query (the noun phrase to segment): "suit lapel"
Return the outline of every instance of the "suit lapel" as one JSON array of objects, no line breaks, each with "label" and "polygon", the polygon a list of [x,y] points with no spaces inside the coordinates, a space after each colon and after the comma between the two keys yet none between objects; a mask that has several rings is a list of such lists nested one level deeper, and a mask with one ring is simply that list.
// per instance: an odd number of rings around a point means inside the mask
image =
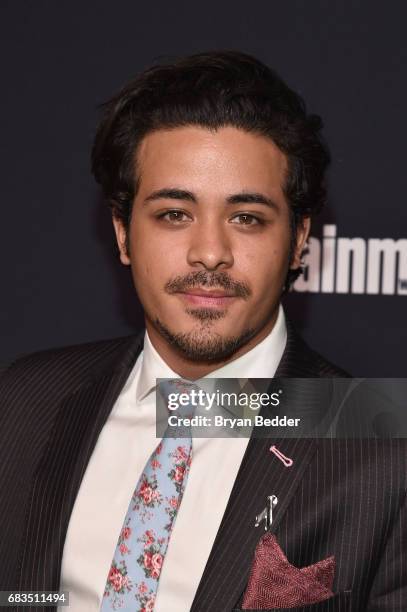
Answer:
[{"label": "suit lapel", "polygon": [[91,380],[65,398],[59,408],[50,440],[36,474],[30,499],[30,505],[21,549],[18,582],[20,590],[58,590],[59,586],[63,548],[69,520],[81,481],[101,430],[129,374],[142,347],[143,336],[130,339],[113,361]]},{"label": "suit lapel", "polygon": [[[215,612],[229,610],[238,603],[244,591],[248,578],[255,548],[259,539],[264,533],[264,526],[255,527],[255,517],[265,508],[267,496],[274,494],[278,499],[278,503],[274,511],[271,532],[275,532],[317,447],[316,440],[310,439],[256,439],[252,437],[246,450],[213,547],[191,608],[191,612],[203,612],[209,609]],[[317,367],[312,353],[295,334],[288,322],[288,335],[286,348],[274,377],[318,377]],[[295,459],[293,466],[288,468],[269,451],[270,447],[273,442],[285,456]]]}]

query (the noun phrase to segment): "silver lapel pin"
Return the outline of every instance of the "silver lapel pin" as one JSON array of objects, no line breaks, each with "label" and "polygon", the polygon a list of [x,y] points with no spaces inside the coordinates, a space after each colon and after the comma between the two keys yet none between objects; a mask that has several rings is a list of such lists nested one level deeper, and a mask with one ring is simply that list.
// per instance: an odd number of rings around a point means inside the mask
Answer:
[{"label": "silver lapel pin", "polygon": [[272,514],[273,508],[278,504],[278,499],[275,495],[267,496],[267,503],[265,508],[260,514],[256,516],[255,527],[259,526],[264,519],[265,522],[265,532],[269,529],[272,524],[273,517]]}]

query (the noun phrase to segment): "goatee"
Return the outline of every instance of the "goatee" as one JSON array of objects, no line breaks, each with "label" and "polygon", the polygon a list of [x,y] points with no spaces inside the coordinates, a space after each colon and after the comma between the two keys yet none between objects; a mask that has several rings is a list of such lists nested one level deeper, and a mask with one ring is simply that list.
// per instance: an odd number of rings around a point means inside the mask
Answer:
[{"label": "goatee", "polygon": [[[239,349],[255,336],[256,330],[251,327],[238,336],[228,336],[224,337],[217,333],[211,331],[210,325],[203,325],[200,329],[185,333],[174,333],[157,318],[155,321],[155,325],[160,334],[165,338],[168,343],[181,353],[183,357],[193,362],[212,363],[224,361],[232,356]],[[211,321],[223,317],[225,312],[216,312],[210,309],[194,309],[188,313],[199,319],[202,323],[205,321]]]}]

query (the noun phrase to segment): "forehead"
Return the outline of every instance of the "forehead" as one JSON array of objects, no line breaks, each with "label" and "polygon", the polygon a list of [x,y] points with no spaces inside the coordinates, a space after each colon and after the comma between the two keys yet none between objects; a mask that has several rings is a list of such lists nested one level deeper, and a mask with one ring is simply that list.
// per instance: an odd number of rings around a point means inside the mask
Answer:
[{"label": "forehead", "polygon": [[159,130],[148,134],[140,143],[137,154],[137,174],[139,178],[139,189],[144,191],[169,186],[189,188],[204,192],[214,191],[218,192],[223,191],[228,192],[247,189],[263,189],[273,195],[281,194],[287,169],[287,159],[273,141],[265,136],[228,126],[215,130],[194,126],[186,126],[167,130]]}]

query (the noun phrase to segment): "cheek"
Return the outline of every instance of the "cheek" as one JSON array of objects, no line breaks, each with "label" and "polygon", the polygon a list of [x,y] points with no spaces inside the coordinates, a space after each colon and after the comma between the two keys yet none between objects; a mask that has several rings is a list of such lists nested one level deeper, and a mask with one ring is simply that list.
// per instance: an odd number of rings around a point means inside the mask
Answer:
[{"label": "cheek", "polygon": [[240,253],[235,259],[236,268],[240,270],[255,282],[261,282],[266,278],[271,279],[281,274],[288,267],[289,247],[289,242],[288,241],[282,241],[278,244],[274,241],[267,241],[263,244],[253,246]]},{"label": "cheek", "polygon": [[252,292],[254,312],[257,312],[259,316],[273,303],[280,298],[288,270],[289,243],[282,240],[279,244],[267,241],[262,248],[251,249],[247,251],[244,258],[235,259],[236,270],[239,270],[239,276],[247,279],[251,287]]},{"label": "cheek", "polygon": [[173,277],[180,274],[185,273],[185,250],[177,244],[175,240],[165,241],[157,232],[151,231],[143,231],[141,224],[138,229],[136,225],[131,235],[131,259],[133,275],[136,283],[143,282],[144,288],[148,287],[162,289],[164,284]]}]

